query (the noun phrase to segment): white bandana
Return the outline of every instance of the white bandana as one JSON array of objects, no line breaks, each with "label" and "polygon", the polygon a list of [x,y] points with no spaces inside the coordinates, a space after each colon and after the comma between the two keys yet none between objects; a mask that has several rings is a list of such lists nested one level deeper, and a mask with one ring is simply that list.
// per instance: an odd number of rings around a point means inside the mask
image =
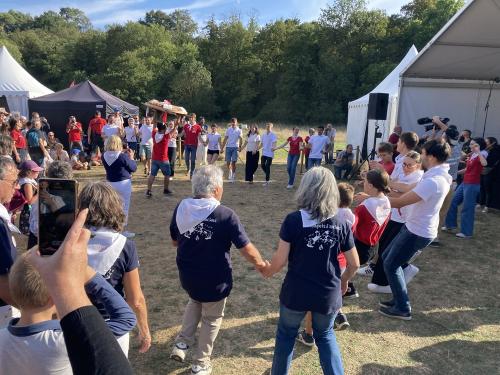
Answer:
[{"label": "white bandana", "polygon": [[220,204],[218,200],[212,197],[213,198],[203,198],[197,199],[193,198],[189,198],[182,200],[177,209],[176,219],[176,223],[180,233],[183,234],[192,229],[205,220]]},{"label": "white bandana", "polygon": [[103,157],[107,164],[110,166],[117,160],[121,153],[121,151],[106,151],[103,155]]},{"label": "white bandana", "polygon": [[87,254],[88,252],[88,263],[98,274],[105,275],[113,265],[121,253],[127,240],[125,236],[117,232],[107,228],[98,228],[100,229],[91,228],[91,237],[88,243]]}]

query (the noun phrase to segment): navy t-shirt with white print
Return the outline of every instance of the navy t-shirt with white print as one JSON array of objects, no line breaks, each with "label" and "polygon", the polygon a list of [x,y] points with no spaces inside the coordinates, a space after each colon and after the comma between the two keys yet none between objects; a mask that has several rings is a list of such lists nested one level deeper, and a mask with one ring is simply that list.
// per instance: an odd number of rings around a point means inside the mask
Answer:
[{"label": "navy t-shirt with white print", "polygon": [[220,204],[205,220],[189,231],[181,235],[176,223],[177,207],[174,211],[170,227],[171,238],[178,242],[177,255],[177,263],[181,285],[187,292],[191,298],[199,302],[215,302],[225,298],[229,295],[232,288],[232,268],[230,250],[232,244],[239,249],[243,248],[250,242],[244,229],[238,217],[233,210]]},{"label": "navy t-shirt with white print", "polygon": [[328,219],[318,224],[308,227],[303,226],[302,216],[299,210],[288,215],[283,222],[280,232],[280,238],[284,241],[290,243],[290,251],[288,259],[288,270],[283,283],[280,295],[280,302],[288,308],[297,311],[311,311],[323,314],[331,314],[339,310],[342,304],[341,287],[341,273],[337,257],[340,252],[348,251],[355,246],[349,223],[342,223],[334,218]]}]

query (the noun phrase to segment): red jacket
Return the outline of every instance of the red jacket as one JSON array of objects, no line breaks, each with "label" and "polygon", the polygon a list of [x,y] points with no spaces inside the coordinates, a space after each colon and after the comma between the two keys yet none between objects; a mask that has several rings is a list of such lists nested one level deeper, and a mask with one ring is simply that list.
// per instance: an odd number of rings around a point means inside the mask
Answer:
[{"label": "red jacket", "polygon": [[372,197],[367,199],[355,209],[355,222],[353,226],[353,233],[355,238],[365,244],[371,246],[377,244],[390,218],[391,207],[388,198],[384,196],[381,198]]}]

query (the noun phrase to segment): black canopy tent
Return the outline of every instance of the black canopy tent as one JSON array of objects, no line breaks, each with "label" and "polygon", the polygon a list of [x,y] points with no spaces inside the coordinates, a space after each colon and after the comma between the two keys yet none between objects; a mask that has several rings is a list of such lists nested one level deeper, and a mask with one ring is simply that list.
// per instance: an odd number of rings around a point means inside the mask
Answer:
[{"label": "black canopy tent", "polygon": [[37,112],[42,116],[46,117],[57,137],[66,145],[67,143],[67,137],[65,131],[69,116],[74,115],[86,131],[89,122],[95,114],[95,111],[100,111],[103,117],[118,110],[125,116],[127,116],[139,114],[139,108],[120,99],[108,93],[91,82],[87,80],[71,87],[51,94],[28,100],[29,112]]}]

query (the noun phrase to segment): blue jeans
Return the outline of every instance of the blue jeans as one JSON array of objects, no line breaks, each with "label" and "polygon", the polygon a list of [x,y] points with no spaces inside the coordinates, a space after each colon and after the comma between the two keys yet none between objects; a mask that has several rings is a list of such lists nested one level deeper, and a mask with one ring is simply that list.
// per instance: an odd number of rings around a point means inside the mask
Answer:
[{"label": "blue jeans", "polygon": [[307,169],[309,169],[315,166],[320,166],[321,164],[321,160],[323,159],[317,159],[309,157],[308,162]]},{"label": "blue jeans", "polygon": [[184,152],[186,168],[188,168],[190,172],[190,173],[191,178],[193,174],[195,169],[196,163],[196,156],[197,146],[191,145],[185,145]]},{"label": "blue jeans", "polygon": [[[280,315],[277,330],[271,375],[283,375],[288,374],[292,359],[295,340],[299,330],[302,321],[306,315],[306,311],[301,312],[289,309],[283,305],[280,305]],[[340,375],[344,373],[341,356],[333,328],[334,321],[337,313],[326,315],[313,312],[312,316],[313,334],[318,348],[321,366],[325,375]]]},{"label": "blue jeans", "polygon": [[300,157],[300,155],[294,155],[288,154],[287,163],[287,171],[289,178],[288,185],[294,185],[294,183],[296,172],[297,165]]},{"label": "blue jeans", "polygon": [[433,239],[421,237],[410,232],[405,224],[388,246],[382,255],[383,265],[389,284],[391,288],[396,309],[402,312],[410,312],[411,308],[403,272],[402,267],[405,263],[409,263],[417,252],[425,248],[431,243]]},{"label": "blue jeans", "polygon": [[352,170],[352,165],[348,165],[340,166],[334,165],[335,176],[338,180],[342,179],[343,175],[343,173],[341,172],[345,171],[345,172],[344,176],[347,178],[351,172]]},{"label": "blue jeans", "polygon": [[461,214],[461,232],[467,236],[473,236],[473,231],[475,215],[475,208],[480,191],[480,184],[468,184],[462,183],[457,188],[455,192],[449,209],[446,216],[445,225],[449,228],[457,228],[457,216],[458,206],[463,203]]},{"label": "blue jeans", "polygon": [[159,161],[155,160],[152,160],[151,170],[150,174],[152,175],[150,176],[156,177],[158,173],[160,169],[162,173],[165,177],[170,177],[171,173],[170,164],[168,161],[164,162]]}]

